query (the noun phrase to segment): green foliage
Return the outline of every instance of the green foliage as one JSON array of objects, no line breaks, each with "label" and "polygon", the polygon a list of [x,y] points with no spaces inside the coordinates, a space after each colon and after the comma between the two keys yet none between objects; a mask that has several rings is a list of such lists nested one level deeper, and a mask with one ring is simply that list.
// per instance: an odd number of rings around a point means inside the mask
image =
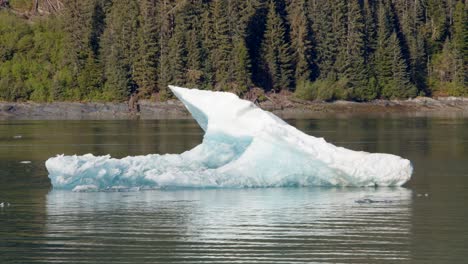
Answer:
[{"label": "green foliage", "polygon": [[345,100],[349,99],[348,89],[347,88],[349,85],[348,80],[343,78],[338,81],[330,80],[318,80],[314,82],[307,81],[303,81],[299,82],[296,88],[294,95],[298,98],[306,100],[332,101],[335,100]]},{"label": "green foliage", "polygon": [[305,0],[295,0],[290,2],[288,9],[289,12],[288,19],[290,25],[291,45],[293,52],[295,71],[295,78],[297,82],[306,81],[310,80],[313,76],[313,51],[312,40],[311,23],[308,16],[308,9]]},{"label": "green foliage", "polygon": [[282,89],[290,89],[293,83],[292,60],[291,52],[289,44],[286,40],[286,30],[283,22],[279,14],[276,9],[275,1],[270,1],[267,18],[266,26],[266,30],[263,43],[262,44],[262,62],[264,74],[264,87],[269,90],[278,91]]},{"label": "green foliage", "polygon": [[128,100],[129,95],[138,91],[142,97],[165,100],[172,97],[166,86],[172,84],[198,88],[230,91],[241,94],[256,86],[272,92],[297,89],[296,96],[312,100],[333,100],[340,99],[367,101],[379,98],[400,98],[436,94],[461,96],[468,94],[468,6],[466,0],[395,0],[391,1],[353,0],[267,0],[194,0],[188,1],[148,0],[128,1],[106,0],[64,0],[64,7],[57,15],[24,17],[31,16],[31,0],[9,0],[13,12],[3,9],[0,13],[0,100],[19,101],[88,100]]},{"label": "green foliage", "polygon": [[0,99],[4,100],[15,101],[35,100],[36,101],[50,101],[56,99],[52,97],[53,82],[54,76],[60,68],[60,61],[65,51],[63,43],[64,35],[59,29],[59,22],[58,18],[52,17],[45,20],[37,19],[34,23],[30,23],[7,12],[0,12],[0,79]]}]

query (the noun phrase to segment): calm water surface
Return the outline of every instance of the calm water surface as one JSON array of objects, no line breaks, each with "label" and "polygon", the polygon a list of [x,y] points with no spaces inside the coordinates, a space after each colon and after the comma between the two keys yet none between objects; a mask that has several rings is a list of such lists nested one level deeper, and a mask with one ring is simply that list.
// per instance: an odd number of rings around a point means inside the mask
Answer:
[{"label": "calm water surface", "polygon": [[[124,193],[76,193],[51,190],[44,163],[47,158],[59,154],[110,154],[115,157],[156,153],[180,153],[201,143],[202,132],[193,120],[144,121],[0,121],[0,202],[10,202],[10,207],[0,208],[0,263],[268,263],[467,263],[468,251],[468,119],[418,118],[354,118],[350,119],[317,119],[289,120],[290,123],[309,134],[322,137],[335,144],[358,150],[393,153],[411,159],[416,171],[409,184],[403,188],[309,188],[160,190]],[[355,201],[367,198],[378,202],[365,205]]]}]

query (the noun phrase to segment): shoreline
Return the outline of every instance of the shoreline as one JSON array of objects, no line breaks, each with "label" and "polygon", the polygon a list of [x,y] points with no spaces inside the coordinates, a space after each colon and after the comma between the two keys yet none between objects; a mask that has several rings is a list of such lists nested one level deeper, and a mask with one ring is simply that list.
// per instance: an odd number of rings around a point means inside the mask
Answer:
[{"label": "shoreline", "polygon": [[[280,98],[263,102],[258,105],[263,109],[269,111],[285,119],[304,118],[321,118],[334,117],[343,118],[359,116],[375,116],[379,117],[392,116],[403,116],[416,117],[420,116],[449,117],[468,117],[468,98],[456,97],[445,97],[437,98],[419,97],[414,99],[402,100],[379,100],[363,103],[347,101],[323,102],[314,102],[288,98]],[[129,112],[127,103],[106,103],[58,102],[46,103],[24,102],[0,102],[0,120],[120,120],[135,119],[152,120],[175,119],[188,119],[192,117],[180,101],[174,99],[163,102],[154,102],[147,100],[140,100],[140,113]]]}]

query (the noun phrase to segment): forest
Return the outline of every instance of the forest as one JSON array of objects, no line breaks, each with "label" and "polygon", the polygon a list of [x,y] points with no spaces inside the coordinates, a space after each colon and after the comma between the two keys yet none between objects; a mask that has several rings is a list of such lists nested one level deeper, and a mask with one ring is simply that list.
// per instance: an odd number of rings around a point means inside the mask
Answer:
[{"label": "forest", "polygon": [[131,94],[138,93],[140,97],[163,101],[172,97],[167,88],[168,84],[212,90],[230,91],[242,96],[254,87],[268,93],[287,93],[301,99],[326,101],[341,100],[366,101],[377,99],[412,98],[418,96],[468,96],[468,1],[462,0],[137,0],[133,1],[113,0],[0,0],[0,101],[126,101]]}]

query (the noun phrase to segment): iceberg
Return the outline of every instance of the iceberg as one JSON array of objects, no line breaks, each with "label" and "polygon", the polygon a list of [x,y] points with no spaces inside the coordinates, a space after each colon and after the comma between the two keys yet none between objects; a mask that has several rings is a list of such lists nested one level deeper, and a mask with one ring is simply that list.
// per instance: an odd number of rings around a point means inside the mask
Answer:
[{"label": "iceberg", "polygon": [[243,100],[234,94],[225,92],[199,90],[170,86],[171,90],[183,103],[205,133],[201,144],[181,154],[154,154],[143,156],[131,156],[116,160],[110,156],[95,156],[91,154],[70,156],[60,155],[48,159],[45,164],[54,188],[82,191],[87,189],[96,190],[105,190],[117,187],[130,188],[233,188],[256,187],[317,186],[401,186],[410,179],[413,169],[410,161],[395,155],[355,151],[329,144],[322,138],[313,137],[302,132],[271,113],[261,109],[249,101]]}]

